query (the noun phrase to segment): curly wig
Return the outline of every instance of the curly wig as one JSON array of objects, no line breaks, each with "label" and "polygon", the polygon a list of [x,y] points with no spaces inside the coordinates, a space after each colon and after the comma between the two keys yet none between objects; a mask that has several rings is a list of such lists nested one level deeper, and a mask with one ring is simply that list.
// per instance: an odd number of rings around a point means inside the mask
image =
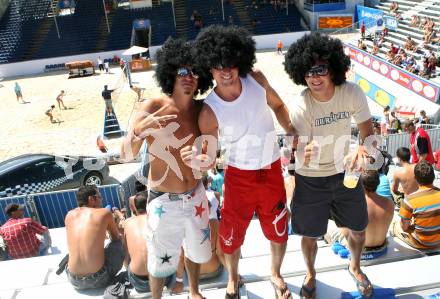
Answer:
[{"label": "curly wig", "polygon": [[350,66],[350,59],[343,51],[343,46],[341,41],[319,33],[312,33],[304,36],[290,46],[285,58],[284,67],[285,65],[285,70],[293,81],[297,84],[307,86],[305,79],[305,74],[316,62],[321,61],[328,63],[329,68],[333,83],[336,85],[342,85],[346,80],[345,75]]},{"label": "curly wig", "polygon": [[195,93],[196,96],[199,92],[203,93],[208,90],[212,83],[209,79],[204,76],[200,76],[200,72],[195,65],[194,57],[191,50],[193,47],[193,42],[187,42],[182,39],[178,39],[168,38],[162,47],[157,51],[156,56],[157,65],[155,73],[155,79],[165,94],[170,95],[173,93],[174,86],[177,74],[177,69],[182,66],[188,66],[193,67],[193,71],[197,74],[199,74],[198,84],[198,88]]},{"label": "curly wig", "polygon": [[213,25],[206,28],[199,33],[195,41],[194,53],[198,65],[204,69],[203,76],[207,75],[211,81],[213,78],[210,70],[220,65],[227,67],[237,67],[241,77],[245,77],[251,71],[256,59],[256,54],[255,42],[247,30],[241,27],[233,26],[226,27],[219,25]]}]

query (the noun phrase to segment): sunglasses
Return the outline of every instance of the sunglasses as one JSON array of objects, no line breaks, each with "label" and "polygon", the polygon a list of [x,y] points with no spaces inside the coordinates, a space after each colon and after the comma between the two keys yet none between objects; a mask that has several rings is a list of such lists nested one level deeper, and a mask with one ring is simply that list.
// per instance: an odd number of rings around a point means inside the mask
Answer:
[{"label": "sunglasses", "polygon": [[233,65],[227,65],[219,64],[215,66],[214,65],[214,69],[218,70],[222,70],[226,68],[234,68],[237,66]]},{"label": "sunglasses", "polygon": [[327,65],[317,65],[319,66],[314,66],[309,70],[305,73],[305,77],[311,77],[315,75],[321,76],[325,76],[329,73],[329,69]]},{"label": "sunglasses", "polygon": [[193,72],[193,70],[189,68],[185,67],[181,67],[177,69],[177,75],[180,77],[186,77],[191,75],[194,79],[198,79],[199,77],[199,75]]}]

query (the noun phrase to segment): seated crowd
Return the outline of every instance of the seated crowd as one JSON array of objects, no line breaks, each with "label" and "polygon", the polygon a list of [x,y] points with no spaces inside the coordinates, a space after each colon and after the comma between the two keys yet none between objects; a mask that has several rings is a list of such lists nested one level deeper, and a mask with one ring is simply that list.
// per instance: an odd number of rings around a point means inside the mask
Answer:
[{"label": "seated crowd", "polygon": [[[411,36],[408,36],[402,45],[395,45],[392,41],[386,54],[385,59],[389,62],[398,66],[411,73],[416,74],[428,79],[434,76],[436,72],[437,58],[432,49],[432,45],[440,42],[440,37],[438,37],[435,28],[435,23],[430,17],[425,17],[421,21],[419,16],[413,14],[411,21],[411,26],[423,29],[423,41],[420,45],[416,43]],[[381,30],[377,30],[373,33],[367,34],[364,23],[362,23],[360,31],[361,37],[358,41],[357,47],[365,51],[369,51],[364,39],[372,40],[373,44],[369,52],[374,55],[379,55],[380,49],[384,44],[389,30],[385,27]],[[390,13],[394,13],[397,19],[401,18],[397,1],[390,4]],[[419,64],[415,58],[419,54],[423,55]]]}]

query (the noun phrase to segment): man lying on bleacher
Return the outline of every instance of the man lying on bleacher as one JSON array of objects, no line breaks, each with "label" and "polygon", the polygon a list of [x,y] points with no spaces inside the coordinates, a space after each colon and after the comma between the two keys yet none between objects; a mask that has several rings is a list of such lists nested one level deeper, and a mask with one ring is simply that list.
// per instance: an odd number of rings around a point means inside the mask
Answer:
[{"label": "man lying on bleacher", "polygon": [[[4,212],[9,216],[9,220],[0,228],[0,235],[6,244],[9,259],[15,259],[33,257],[45,254],[47,250],[51,245],[51,238],[48,229],[44,226],[30,218],[24,218],[24,206],[12,203],[6,206]],[[37,235],[41,236],[40,239]]]},{"label": "man lying on bleacher", "polygon": [[419,249],[440,249],[440,189],[433,186],[435,176],[433,167],[425,160],[418,162],[414,169],[415,178],[420,188],[406,197],[402,203],[399,214],[401,220],[393,223],[392,234],[412,247]]},{"label": "man lying on bleacher", "polygon": [[[388,230],[392,221],[394,212],[394,205],[391,200],[376,193],[376,190],[380,182],[379,173],[375,170],[370,170],[363,173],[360,178],[364,188],[367,205],[369,222],[366,231],[365,247],[362,253],[361,259],[370,259],[378,257],[386,253],[387,247],[387,243],[386,241]],[[328,233],[325,239],[333,243],[337,242],[341,245],[340,248],[346,250],[341,252],[333,245],[334,251],[343,257],[347,257],[348,251],[342,247],[347,247],[348,243],[347,239],[348,233],[347,229],[334,227],[332,230],[329,225]]]},{"label": "man lying on bleacher", "polygon": [[[68,279],[73,286],[78,290],[104,287],[110,284],[122,266],[125,254],[118,230],[111,213],[108,209],[102,207],[102,199],[96,186],[84,186],[79,188],[77,195],[78,208],[72,210],[66,215],[65,222],[69,255],[66,270]],[[108,231],[111,241],[104,249],[104,243]]]}]

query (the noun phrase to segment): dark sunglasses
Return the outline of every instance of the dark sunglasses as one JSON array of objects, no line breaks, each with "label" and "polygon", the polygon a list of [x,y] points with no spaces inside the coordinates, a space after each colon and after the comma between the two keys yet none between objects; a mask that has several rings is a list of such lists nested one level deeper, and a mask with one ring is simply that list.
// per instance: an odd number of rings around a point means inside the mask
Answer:
[{"label": "dark sunglasses", "polygon": [[214,65],[214,69],[218,70],[222,70],[226,68],[234,68],[237,66],[233,65],[227,65],[219,64],[215,66]]},{"label": "dark sunglasses", "polygon": [[325,76],[329,73],[329,69],[327,65],[317,65],[319,66],[314,66],[309,70],[305,73],[305,77],[311,77],[315,75],[321,76]]},{"label": "dark sunglasses", "polygon": [[199,77],[199,75],[193,72],[193,70],[189,68],[185,67],[181,67],[177,69],[177,75],[180,77],[186,77],[190,75],[195,79],[198,79]]}]

